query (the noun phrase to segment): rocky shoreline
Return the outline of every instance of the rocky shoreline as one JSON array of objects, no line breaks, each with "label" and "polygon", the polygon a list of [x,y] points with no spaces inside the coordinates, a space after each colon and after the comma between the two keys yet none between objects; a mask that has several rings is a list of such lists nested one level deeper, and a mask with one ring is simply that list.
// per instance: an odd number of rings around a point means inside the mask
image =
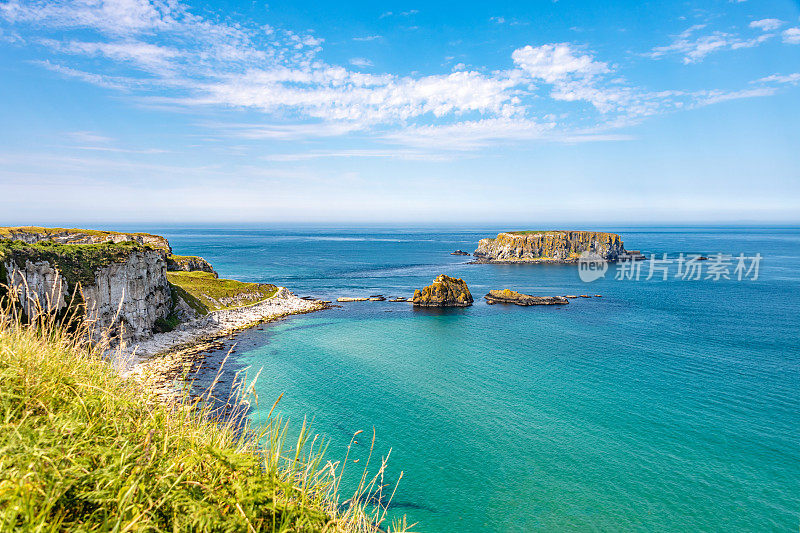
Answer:
[{"label": "rocky shoreline", "polygon": [[266,322],[292,315],[313,312],[329,308],[328,304],[318,300],[304,300],[282,286],[275,295],[270,298],[257,303],[233,309],[214,311],[203,317],[183,324],[173,331],[155,334],[142,342],[130,343],[120,347],[115,354],[117,366],[123,374],[144,384],[163,400],[167,400],[177,392],[175,381],[183,376],[185,367],[201,358],[202,353],[220,346],[219,339]]}]

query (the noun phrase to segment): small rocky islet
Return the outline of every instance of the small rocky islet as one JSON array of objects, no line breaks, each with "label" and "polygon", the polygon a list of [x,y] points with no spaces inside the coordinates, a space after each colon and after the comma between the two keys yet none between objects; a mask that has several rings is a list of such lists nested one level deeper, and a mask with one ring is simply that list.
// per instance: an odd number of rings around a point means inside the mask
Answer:
[{"label": "small rocky islet", "polygon": [[513,304],[521,306],[542,305],[561,305],[568,304],[569,300],[563,296],[534,296],[521,293],[508,289],[501,290],[492,290],[484,296],[487,304]]},{"label": "small rocky islet", "polygon": [[465,281],[460,278],[456,278],[441,274],[435,278],[432,284],[425,287],[421,290],[416,290],[412,299],[412,305],[422,307],[466,307],[471,305],[474,301]]}]

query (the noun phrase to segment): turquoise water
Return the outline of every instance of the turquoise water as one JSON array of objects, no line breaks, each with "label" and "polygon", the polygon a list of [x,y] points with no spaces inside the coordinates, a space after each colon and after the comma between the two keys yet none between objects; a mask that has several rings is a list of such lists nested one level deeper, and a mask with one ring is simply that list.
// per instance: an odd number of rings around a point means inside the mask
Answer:
[{"label": "turquoise water", "polygon": [[[283,284],[304,295],[328,298],[376,294],[408,296],[441,272],[465,278],[477,301],[473,307],[442,312],[415,310],[407,303],[362,302],[286,320],[238,335],[234,367],[263,368],[257,390],[261,401],[251,418],[262,421],[275,398],[285,393],[278,409],[298,426],[308,414],[316,431],[331,438],[330,456],[341,457],[352,432],[376,428],[378,452],[391,451],[389,482],[404,472],[391,512],[406,515],[423,531],[690,530],[797,530],[800,523],[800,237],[798,228],[596,228],[620,231],[628,248],[677,257],[678,253],[762,254],[758,281],[614,280],[615,265],[602,280],[583,284],[574,265],[472,265],[448,252],[460,248],[472,252],[480,239],[503,228],[446,229],[274,228],[151,228],[169,237],[177,254],[202,254],[226,277]],[[602,298],[578,299],[563,307],[487,306],[480,297],[490,289],[507,287],[531,294],[602,294]],[[355,457],[365,458],[369,439],[362,435]]]}]

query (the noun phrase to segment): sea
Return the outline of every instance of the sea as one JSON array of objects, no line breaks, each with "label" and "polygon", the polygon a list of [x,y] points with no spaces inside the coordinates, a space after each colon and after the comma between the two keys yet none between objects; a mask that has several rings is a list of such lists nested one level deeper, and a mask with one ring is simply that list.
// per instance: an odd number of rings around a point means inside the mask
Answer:
[{"label": "sea", "polygon": [[[524,227],[250,226],[218,227],[165,226],[144,228],[167,237],[176,253],[209,259],[222,277],[287,286],[298,295],[332,300],[344,296],[408,297],[442,273],[465,279],[476,301],[472,307],[442,310],[418,309],[405,302],[353,302],[312,314],[295,316],[240,333],[227,341],[232,371],[246,369],[250,378],[260,371],[250,416],[255,425],[263,424],[276,398],[283,395],[276,409],[297,433],[305,420],[328,442],[327,458],[343,459],[354,432],[362,431],[352,448],[343,486],[356,482],[366,461],[374,431],[374,457],[389,456],[384,483],[397,490],[389,506],[389,517],[406,516],[418,532],[558,531],[797,531],[800,526],[800,227],[619,227],[582,226],[578,229],[618,232],[628,248],[642,251],[649,260],[595,270],[592,280],[574,264],[470,264],[470,257],[449,255],[457,248],[472,253],[480,239]],[[487,305],[482,297],[490,290],[507,288],[539,296],[586,295],[559,306]]]}]

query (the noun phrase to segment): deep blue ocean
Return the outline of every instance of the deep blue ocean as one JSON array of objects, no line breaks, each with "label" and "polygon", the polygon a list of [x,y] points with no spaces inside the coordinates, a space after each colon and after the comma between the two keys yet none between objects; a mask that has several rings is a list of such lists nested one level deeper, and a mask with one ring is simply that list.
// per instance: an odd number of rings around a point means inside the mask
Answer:
[{"label": "deep blue ocean", "polygon": [[[641,263],[640,279],[615,279],[620,265],[612,265],[604,277],[588,284],[580,280],[576,265],[471,265],[468,258],[448,255],[457,248],[472,252],[480,239],[510,228],[251,227],[151,227],[146,230],[168,236],[176,254],[205,256],[224,277],[284,285],[300,295],[331,299],[341,296],[409,296],[441,273],[464,278],[477,301],[473,307],[443,311],[418,310],[406,303],[360,302],[313,314],[294,317],[236,335],[232,368],[263,369],[257,385],[259,404],[250,414],[255,422],[263,421],[274,400],[284,393],[277,409],[298,429],[306,415],[317,432],[330,438],[329,459],[341,459],[353,432],[364,429],[354,453],[364,463],[373,426],[379,455],[392,450],[387,482],[404,473],[390,512],[406,516],[422,531],[799,531],[800,511],[800,227],[645,227],[583,228],[620,232],[627,248],[674,260],[681,254],[732,255],[732,261],[704,260],[700,279],[676,278],[677,262],[670,265],[666,282],[659,271],[648,281],[650,263]],[[575,299],[565,306],[522,307],[484,304],[487,290],[504,288],[535,295],[600,294],[603,298]],[[736,270],[739,253],[748,260],[759,253],[758,274]],[[707,273],[723,271],[719,281]]]}]

